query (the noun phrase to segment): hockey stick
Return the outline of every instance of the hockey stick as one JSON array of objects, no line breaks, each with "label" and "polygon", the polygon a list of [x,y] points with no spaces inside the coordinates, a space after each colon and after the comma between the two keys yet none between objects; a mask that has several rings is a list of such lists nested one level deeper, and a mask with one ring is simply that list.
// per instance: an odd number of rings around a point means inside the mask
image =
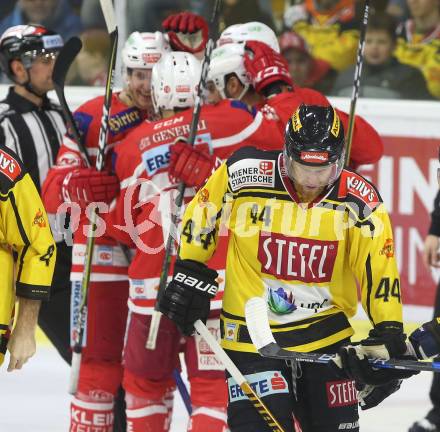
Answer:
[{"label": "hockey stick", "polygon": [[77,37],[71,37],[66,43],[58,55],[54,65],[52,76],[55,91],[59,100],[60,105],[62,109],[66,123],[72,134],[75,141],[84,157],[87,167],[91,167],[91,160],[81,138],[79,131],[71,111],[67,103],[64,92],[65,80],[68,70],[82,47],[82,41]]},{"label": "hockey stick", "polygon": [[[254,297],[247,301],[245,308],[246,322],[251,339],[261,356],[266,357],[283,360],[295,360],[303,362],[326,364],[333,360],[340,365],[337,354],[305,353],[286,350],[280,347],[275,340],[271,330],[267,313],[267,308],[265,300],[260,297]],[[394,359],[386,360],[378,358],[369,358],[369,363],[378,368],[389,369],[440,372],[440,363],[430,362],[424,362],[413,360],[400,360]]]},{"label": "hockey stick", "polygon": [[[73,333],[74,343],[72,355],[72,361],[69,388],[69,393],[74,394],[76,393],[79,375],[82,351],[82,347],[87,318],[88,290],[92,263],[94,243],[94,232],[96,228],[97,212],[96,208],[91,214],[90,223],[90,228],[87,241],[84,262],[84,271],[81,286],[81,302],[78,314],[75,332]],[[104,166],[105,149],[107,141],[109,127],[108,123],[111,105],[114,75],[115,69],[118,38],[118,32],[113,7],[111,0],[100,0],[101,7],[103,12],[110,38],[111,52],[109,61],[101,125],[99,137],[99,147],[96,162],[96,170],[101,171]]]},{"label": "hockey stick", "polygon": [[[159,286],[154,310],[146,343],[146,349],[154,350],[156,346],[157,336],[161,317],[161,313],[158,309],[158,304],[165,290],[171,261],[174,239],[177,235],[177,230],[178,220],[183,201],[185,189],[185,185],[182,181],[178,186],[175,204],[175,210],[171,216],[171,228],[168,237],[165,249],[165,255],[160,277]],[[195,139],[200,116],[202,92],[206,85],[206,81],[209,68],[211,54],[214,47],[214,38],[213,34],[217,31],[217,21],[221,4],[221,0],[216,0],[210,22],[211,35],[206,46],[201,71],[201,75],[197,91],[197,94],[193,110],[190,132],[187,143],[193,147]]]},{"label": "hockey stick", "polygon": [[271,412],[249,383],[218,342],[201,320],[197,320],[194,324],[196,330],[204,339],[210,348],[215,354],[218,360],[223,364],[225,368],[240,387],[243,392],[249,399],[269,427],[272,432],[284,432],[283,428],[275,418]]},{"label": "hockey stick", "polygon": [[354,129],[355,113],[357,100],[358,98],[360,83],[363,61],[363,56],[365,41],[365,37],[368,23],[369,11],[369,6],[370,0],[365,0],[365,6],[362,24],[360,34],[354,78],[352,97],[351,98],[348,125],[348,129],[346,133],[346,140],[347,144],[345,166],[349,165],[352,143]]}]

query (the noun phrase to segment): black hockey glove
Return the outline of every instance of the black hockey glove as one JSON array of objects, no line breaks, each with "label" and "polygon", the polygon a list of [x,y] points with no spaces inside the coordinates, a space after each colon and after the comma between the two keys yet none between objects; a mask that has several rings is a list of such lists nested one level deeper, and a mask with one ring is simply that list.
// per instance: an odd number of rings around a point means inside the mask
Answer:
[{"label": "black hockey glove", "polygon": [[386,384],[378,386],[368,385],[356,385],[358,393],[359,404],[362,410],[367,410],[376,406],[380,404],[381,402],[394,393],[399,390],[402,382],[402,380],[396,379],[391,381]]},{"label": "black hockey glove", "polygon": [[418,358],[424,360],[440,355],[440,324],[438,318],[434,318],[432,321],[425,323],[414,331],[409,337],[409,341],[414,349]]},{"label": "black hockey glove", "polygon": [[333,368],[337,370],[340,376],[355,380],[357,384],[383,385],[393,380],[407,378],[420,372],[415,371],[376,368],[368,362],[368,358],[395,359],[399,359],[416,360],[413,350],[409,351],[405,341],[406,337],[401,329],[401,325],[397,323],[395,325],[390,323],[388,324],[382,324],[370,331],[369,337],[361,341],[356,345],[349,345],[341,347],[339,351],[339,361],[332,361]]},{"label": "black hockey glove", "polygon": [[216,280],[218,276],[217,272],[209,268],[205,265],[196,261],[190,260],[177,260],[174,269],[174,275],[172,280],[168,285],[162,297],[159,301],[159,310],[176,324],[180,331],[185,335],[190,336],[194,331],[194,323],[199,319],[206,323],[210,310],[210,299],[214,297],[218,289],[218,284]]}]

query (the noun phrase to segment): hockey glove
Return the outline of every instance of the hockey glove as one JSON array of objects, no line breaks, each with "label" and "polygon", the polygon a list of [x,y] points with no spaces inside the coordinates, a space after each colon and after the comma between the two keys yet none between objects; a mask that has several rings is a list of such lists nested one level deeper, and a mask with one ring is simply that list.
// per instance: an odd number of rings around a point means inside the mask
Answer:
[{"label": "hockey glove", "polygon": [[289,67],[287,62],[282,55],[272,49],[264,43],[256,41],[247,41],[245,47],[245,51],[244,62],[246,70],[255,89],[258,93],[262,93],[267,96],[267,89],[272,84],[281,82],[289,86],[294,86],[289,71]]},{"label": "hockey glove", "polygon": [[376,368],[368,362],[368,358],[378,358],[386,360],[392,359],[403,359],[412,360],[416,359],[414,353],[408,351],[407,345],[405,341],[406,336],[402,332],[397,326],[391,324],[378,326],[369,332],[369,337],[363,340],[357,345],[349,345],[341,347],[339,351],[340,363],[333,360],[333,365],[337,365],[341,376],[355,380],[357,384],[383,385],[393,380],[407,378],[418,373],[417,371]]},{"label": "hockey glove", "polygon": [[378,386],[368,385],[356,385],[358,393],[359,404],[362,410],[367,410],[374,407],[378,405],[389,396],[399,390],[403,380],[395,379],[386,384]]},{"label": "hockey glove", "polygon": [[414,350],[417,357],[422,360],[428,359],[440,355],[440,327],[439,318],[435,318],[431,321],[424,324],[413,332],[409,337],[409,341]]},{"label": "hockey glove", "polygon": [[208,40],[208,25],[204,18],[196,14],[189,12],[183,12],[167,17],[162,23],[162,28],[168,33],[170,44],[175,51],[183,51],[191,53],[196,53],[204,50]]},{"label": "hockey glove", "polygon": [[74,202],[78,204],[84,209],[90,202],[101,202],[110,203],[117,195],[119,191],[119,181],[116,176],[105,172],[100,172],[93,168],[82,168],[71,171],[65,178],[62,185],[62,194],[65,202]]},{"label": "hockey glove", "polygon": [[196,261],[190,260],[177,260],[174,269],[174,275],[172,280],[168,285],[163,295],[159,300],[159,310],[166,316],[173,321],[183,334],[189,336],[194,332],[194,323],[199,319],[206,323],[210,310],[210,299],[214,297],[218,289],[218,284],[216,280],[218,276],[217,272],[209,268],[205,265]]},{"label": "hockey glove", "polygon": [[168,171],[169,177],[172,182],[180,181],[184,182],[186,186],[191,187],[199,188],[205,183],[207,179],[212,173],[216,164],[216,158],[196,148],[189,145],[183,141],[179,141],[170,147],[170,163]]}]

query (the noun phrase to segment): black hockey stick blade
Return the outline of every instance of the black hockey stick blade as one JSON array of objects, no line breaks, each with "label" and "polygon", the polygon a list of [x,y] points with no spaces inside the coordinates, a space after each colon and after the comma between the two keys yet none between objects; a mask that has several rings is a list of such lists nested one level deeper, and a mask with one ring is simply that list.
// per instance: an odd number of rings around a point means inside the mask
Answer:
[{"label": "black hockey stick blade", "polygon": [[54,88],[60,103],[68,129],[83,154],[87,164],[89,167],[91,165],[89,156],[82,142],[81,136],[65,97],[64,89],[66,76],[72,64],[82,47],[82,41],[77,37],[72,37],[65,44],[57,57],[52,74],[52,79],[54,84]]},{"label": "black hockey stick blade", "polygon": [[[328,363],[333,360],[336,362],[340,361],[337,354],[306,353],[290,351],[279,346],[275,340],[271,330],[267,313],[267,308],[265,300],[260,297],[253,297],[246,304],[246,322],[251,339],[261,356],[281,360],[294,360],[303,362],[320,363]],[[414,360],[394,359],[386,360],[378,358],[369,358],[369,363],[378,368],[388,369],[409,370],[421,371],[440,372],[440,362],[426,362]]]},{"label": "black hockey stick blade", "polygon": [[65,80],[68,71],[71,65],[80,51],[82,47],[82,42],[78,37],[74,36],[67,41],[64,45],[57,57],[52,74],[52,78],[55,85],[61,88],[64,88]]}]

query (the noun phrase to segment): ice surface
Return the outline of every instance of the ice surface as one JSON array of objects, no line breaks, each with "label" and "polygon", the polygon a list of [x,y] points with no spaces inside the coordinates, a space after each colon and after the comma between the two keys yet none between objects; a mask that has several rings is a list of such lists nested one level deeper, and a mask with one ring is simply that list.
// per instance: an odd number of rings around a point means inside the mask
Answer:
[{"label": "ice surface", "polygon": [[[67,393],[69,370],[53,348],[45,347],[40,347],[36,354],[22,370],[11,373],[6,372],[6,361],[0,372],[0,405],[1,409],[0,424],[0,432],[68,432],[70,397]],[[405,381],[401,389],[378,407],[374,409],[361,414],[361,432],[406,432],[413,421],[425,415],[430,405],[428,394],[431,377],[430,373],[423,372],[417,376]],[[171,432],[184,432],[186,428],[187,414],[178,394]]]}]

